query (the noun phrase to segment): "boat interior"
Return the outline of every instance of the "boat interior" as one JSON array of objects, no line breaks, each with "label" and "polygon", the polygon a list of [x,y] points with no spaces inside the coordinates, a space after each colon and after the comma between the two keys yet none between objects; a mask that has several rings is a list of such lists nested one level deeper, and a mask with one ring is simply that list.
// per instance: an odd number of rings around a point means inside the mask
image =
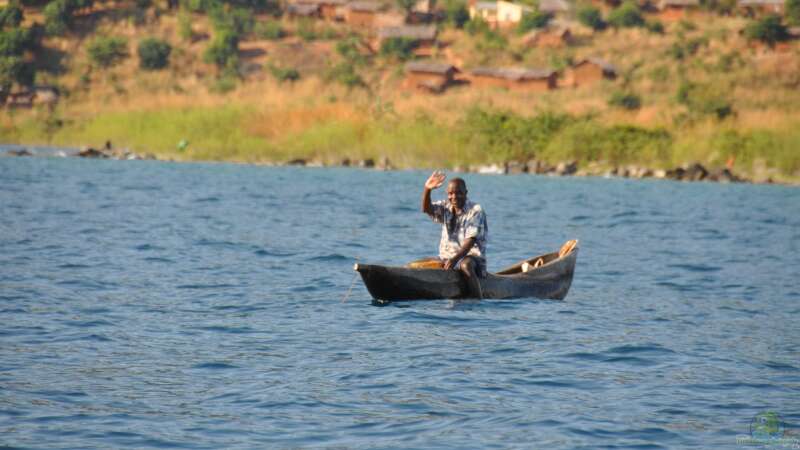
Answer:
[{"label": "boat interior", "polygon": [[525,260],[519,262],[500,271],[496,272],[496,275],[510,275],[525,272],[545,266],[554,261],[567,255],[577,248],[578,240],[570,240],[563,244],[559,252],[554,252],[538,256]]}]

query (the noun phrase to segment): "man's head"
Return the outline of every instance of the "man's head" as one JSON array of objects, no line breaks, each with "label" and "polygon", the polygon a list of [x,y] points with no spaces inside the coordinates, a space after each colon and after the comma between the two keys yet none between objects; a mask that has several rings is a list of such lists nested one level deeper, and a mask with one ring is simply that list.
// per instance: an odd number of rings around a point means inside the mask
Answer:
[{"label": "man's head", "polygon": [[450,203],[459,209],[463,208],[467,198],[467,190],[465,181],[460,178],[452,178],[447,185],[447,197]]}]

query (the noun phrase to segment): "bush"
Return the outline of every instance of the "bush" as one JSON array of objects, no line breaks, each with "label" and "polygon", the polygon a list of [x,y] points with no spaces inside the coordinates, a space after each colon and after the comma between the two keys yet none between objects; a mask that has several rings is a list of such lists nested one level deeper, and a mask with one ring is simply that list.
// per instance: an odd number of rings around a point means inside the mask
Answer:
[{"label": "bush", "polygon": [[97,37],[89,44],[87,50],[91,61],[99,67],[109,67],[121,61],[129,56],[127,39],[120,37]]},{"label": "bush", "polygon": [[545,28],[552,18],[550,14],[541,12],[537,10],[523,15],[518,25],[517,32],[522,34],[534,29]]},{"label": "bush", "polygon": [[214,6],[209,13],[216,31],[228,31],[240,37],[253,31],[255,22],[252,11],[247,10],[243,8],[235,8],[229,11],[220,6]]},{"label": "bush", "polygon": [[547,148],[545,154],[554,155],[561,159],[576,159],[582,161],[606,161],[613,165],[635,162],[644,162],[651,164],[655,161],[663,161],[668,160],[673,141],[671,135],[664,129],[649,129],[628,125],[618,125],[607,127],[587,119],[575,121],[566,125],[562,131],[555,137]]},{"label": "bush", "polygon": [[367,62],[367,58],[363,55],[359,49],[360,44],[358,38],[353,37],[341,40],[337,43],[335,48],[337,53],[346,61],[352,65],[357,66],[365,64]]},{"label": "bush", "polygon": [[178,30],[180,38],[186,41],[192,41],[194,36],[191,20],[191,15],[184,13],[180,13],[178,17]]},{"label": "bush", "polygon": [[587,6],[580,8],[577,12],[577,16],[580,23],[597,31],[602,30],[606,27],[606,24],[602,17],[600,10],[598,8],[591,6]]},{"label": "bush", "polygon": [[169,58],[171,51],[171,47],[167,42],[154,38],[146,38],[141,41],[138,47],[138,53],[140,61],[140,68],[147,70],[157,70],[167,67],[169,63]]},{"label": "bush", "polygon": [[22,56],[25,51],[33,49],[35,42],[34,35],[30,29],[14,28],[7,31],[0,32],[0,56],[8,56],[12,55],[17,56]]},{"label": "bush", "polygon": [[642,16],[639,8],[636,3],[629,1],[609,12],[608,23],[616,28],[622,28],[639,27],[644,26],[645,22]]},{"label": "bush", "polygon": [[659,21],[653,20],[655,21],[647,21],[645,24],[645,28],[650,32],[656,34],[663,34],[665,33],[665,29],[662,23]]},{"label": "bush", "polygon": [[504,161],[513,160],[524,160],[532,157],[547,145],[557,132],[572,120],[569,116],[557,114],[546,113],[530,118],[523,117],[509,112],[488,111],[478,108],[474,108],[468,112],[460,127],[462,140],[474,148],[479,148],[483,153],[496,155]]},{"label": "bush", "polygon": [[185,8],[192,12],[209,12],[215,9],[223,7],[221,0],[183,0],[183,4]]},{"label": "bush", "polygon": [[471,19],[464,24],[464,29],[469,35],[474,36],[482,33],[491,32],[491,30],[487,22],[476,16],[475,18]]},{"label": "bush", "polygon": [[668,52],[675,60],[682,60],[689,56],[695,55],[700,49],[708,44],[708,39],[700,37],[683,42],[677,42],[673,43]]},{"label": "bush", "polygon": [[296,69],[292,68],[281,68],[270,64],[269,69],[272,75],[280,82],[288,81],[292,82],[296,81],[300,79],[300,73]]},{"label": "bush", "polygon": [[507,40],[499,33],[491,29],[486,21],[476,17],[467,22],[464,27],[465,31],[472,36],[479,36],[482,38],[477,43],[477,49],[487,53],[493,53],[507,49]]},{"label": "bush", "polygon": [[611,106],[620,108],[628,110],[638,110],[641,106],[641,98],[637,95],[630,92],[625,92],[619,91],[613,93],[609,99],[607,103]]},{"label": "bush", "polygon": [[363,79],[358,74],[352,64],[345,62],[336,65],[330,68],[326,73],[324,77],[327,81],[341,83],[349,89],[352,89],[358,87],[367,87],[367,86]]},{"label": "bush", "polygon": [[413,52],[417,45],[417,41],[413,39],[403,38],[390,38],[383,41],[380,50],[380,55],[389,58],[393,58],[402,61],[408,60],[413,56]]},{"label": "bush", "polygon": [[72,24],[72,15],[76,9],[89,7],[93,4],[93,0],[56,0],[48,3],[44,8],[43,13],[45,20],[45,30],[48,34],[55,35],[63,34]]},{"label": "bush", "polygon": [[16,28],[22,23],[23,17],[23,12],[17,3],[11,2],[4,7],[0,7],[0,30],[7,28]]},{"label": "bush", "polygon": [[701,6],[705,9],[716,13],[722,15],[729,15],[733,14],[736,10],[737,4],[737,0],[706,0],[701,2]]},{"label": "bush", "polygon": [[29,86],[33,85],[35,74],[35,70],[32,64],[25,62],[22,56],[2,56],[0,59],[0,94],[3,100],[14,83],[25,86]]},{"label": "bush", "polygon": [[45,32],[49,35],[62,35],[68,28],[71,22],[71,12],[65,0],[56,0],[47,4],[42,12],[45,19]]},{"label": "bush", "polygon": [[263,39],[276,40],[280,39],[286,36],[285,32],[282,28],[279,22],[275,21],[266,21],[264,22],[259,22],[255,27],[255,34],[259,37]]},{"label": "bush", "polygon": [[774,46],[776,43],[788,40],[789,36],[787,28],[781,22],[781,17],[777,15],[769,15],[760,20],[752,22],[745,27],[745,36],[749,39],[761,41],[770,46]]},{"label": "bush", "polygon": [[298,24],[296,32],[303,40],[308,41],[312,41],[318,38],[313,21],[306,19],[301,19]]},{"label": "bush", "polygon": [[455,28],[463,28],[466,23],[470,20],[468,10],[464,1],[457,0],[446,0],[444,4],[444,19],[445,23]]},{"label": "bush", "polygon": [[800,0],[786,0],[785,5],[785,14],[788,22],[793,25],[800,26]]},{"label": "bush", "polygon": [[220,67],[232,67],[238,60],[238,46],[239,40],[236,34],[228,30],[223,30],[217,34],[211,44],[205,51],[203,57],[205,62],[214,64]]},{"label": "bush", "polygon": [[703,115],[711,115],[721,120],[734,114],[733,106],[725,95],[724,88],[719,86],[700,85],[685,81],[683,81],[679,86],[676,93],[676,100],[687,107],[691,113]]}]

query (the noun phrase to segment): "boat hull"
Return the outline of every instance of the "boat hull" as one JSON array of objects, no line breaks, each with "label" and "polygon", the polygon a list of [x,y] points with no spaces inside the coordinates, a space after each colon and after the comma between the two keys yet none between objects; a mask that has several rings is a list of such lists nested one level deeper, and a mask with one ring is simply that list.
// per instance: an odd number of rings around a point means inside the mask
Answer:
[{"label": "boat hull", "polygon": [[[481,287],[484,299],[498,299],[531,298],[563,300],[567,294],[571,285],[578,251],[577,247],[561,258],[557,253],[550,253],[525,260],[501,271],[480,279]],[[468,288],[460,272],[453,270],[429,269],[416,269],[375,265],[356,264],[355,269],[361,276],[368,290],[374,299],[386,301],[401,301],[468,298]],[[545,263],[540,267],[523,271],[525,263],[531,264],[540,258]]]}]

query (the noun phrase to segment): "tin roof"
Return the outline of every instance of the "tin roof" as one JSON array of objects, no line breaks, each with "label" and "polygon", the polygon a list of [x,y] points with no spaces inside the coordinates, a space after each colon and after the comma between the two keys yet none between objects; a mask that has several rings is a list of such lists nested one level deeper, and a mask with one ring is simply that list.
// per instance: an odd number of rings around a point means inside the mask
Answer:
[{"label": "tin roof", "polygon": [[480,10],[493,11],[497,10],[497,3],[495,2],[477,2],[475,5],[476,10]]},{"label": "tin roof", "polygon": [[578,62],[573,66],[577,66],[586,63],[590,63],[601,67],[604,72],[616,74],[617,70],[615,66],[607,61],[599,58],[593,57],[589,57]]},{"label": "tin roof", "polygon": [[433,61],[413,61],[405,64],[405,72],[420,72],[440,74],[444,74],[450,71],[459,72],[461,71],[452,64]]},{"label": "tin roof", "polygon": [[671,6],[680,7],[688,7],[699,6],[700,4],[699,0],[661,0],[659,5],[661,9]]},{"label": "tin roof", "polygon": [[319,9],[319,4],[299,3],[295,4],[289,4],[287,7],[287,13],[303,16],[313,15],[317,13]]},{"label": "tin roof", "polygon": [[370,1],[354,1],[347,4],[350,10],[356,11],[373,12],[377,12],[383,9],[383,5],[379,3]]},{"label": "tin roof", "polygon": [[741,6],[782,6],[785,4],[785,0],[739,0],[738,5]]},{"label": "tin roof", "polygon": [[540,0],[538,8],[540,12],[551,13],[555,13],[566,12],[571,9],[569,4],[564,0]]},{"label": "tin roof", "polygon": [[430,25],[407,25],[403,26],[383,27],[378,30],[378,37],[382,39],[397,38],[402,38],[422,40],[432,40],[436,38],[437,32],[436,26]]},{"label": "tin roof", "polygon": [[480,67],[472,70],[470,74],[477,76],[482,76],[507,79],[515,81],[520,81],[534,79],[541,79],[548,78],[556,73],[556,72],[550,69],[509,68],[492,68]]}]

